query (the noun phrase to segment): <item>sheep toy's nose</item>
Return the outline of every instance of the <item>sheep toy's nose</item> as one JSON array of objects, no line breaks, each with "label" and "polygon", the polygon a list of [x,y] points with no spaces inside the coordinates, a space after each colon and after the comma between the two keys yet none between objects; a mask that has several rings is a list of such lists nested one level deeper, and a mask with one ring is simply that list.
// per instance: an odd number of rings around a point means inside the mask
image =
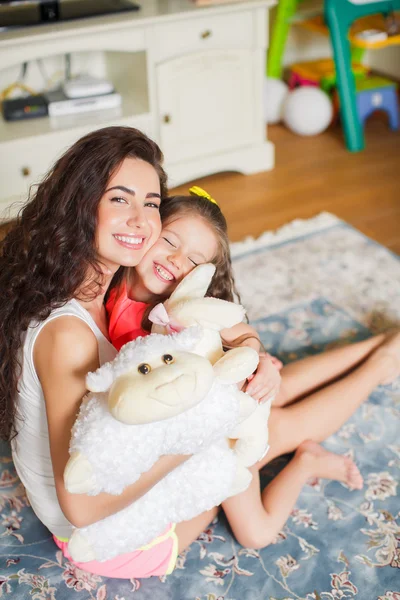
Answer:
[{"label": "sheep toy's nose", "polygon": [[167,406],[174,406],[183,402],[187,402],[191,397],[195,390],[196,386],[196,379],[194,375],[182,374],[167,383],[157,386],[151,394],[150,397]]}]

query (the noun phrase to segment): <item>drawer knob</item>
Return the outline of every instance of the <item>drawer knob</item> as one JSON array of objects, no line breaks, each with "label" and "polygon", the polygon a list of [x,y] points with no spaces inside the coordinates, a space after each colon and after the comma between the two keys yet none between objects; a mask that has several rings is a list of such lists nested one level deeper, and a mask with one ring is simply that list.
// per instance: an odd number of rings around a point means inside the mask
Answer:
[{"label": "drawer knob", "polygon": [[171,122],[171,116],[169,114],[165,114],[163,117],[163,121],[166,125],[167,124]]},{"label": "drawer knob", "polygon": [[31,173],[31,169],[29,167],[25,166],[26,167],[22,167],[21,172],[23,177],[28,177]]},{"label": "drawer knob", "polygon": [[212,36],[212,31],[210,30],[204,30],[200,35],[200,36],[202,39],[206,39]]}]

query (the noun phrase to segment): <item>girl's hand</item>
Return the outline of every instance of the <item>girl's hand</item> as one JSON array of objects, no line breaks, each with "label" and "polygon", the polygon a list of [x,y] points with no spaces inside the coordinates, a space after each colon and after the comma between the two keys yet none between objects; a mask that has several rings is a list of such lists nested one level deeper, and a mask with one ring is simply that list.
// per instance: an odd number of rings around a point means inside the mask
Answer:
[{"label": "girl's hand", "polygon": [[268,356],[275,367],[280,371],[283,367],[283,363],[277,358],[273,356],[268,353],[266,353],[266,356]]},{"label": "girl's hand", "polygon": [[263,403],[277,395],[279,391],[281,381],[281,377],[279,371],[283,364],[277,359],[272,360],[269,354],[265,353],[260,353],[260,361],[255,373],[248,378],[248,386],[243,390],[260,403]]}]

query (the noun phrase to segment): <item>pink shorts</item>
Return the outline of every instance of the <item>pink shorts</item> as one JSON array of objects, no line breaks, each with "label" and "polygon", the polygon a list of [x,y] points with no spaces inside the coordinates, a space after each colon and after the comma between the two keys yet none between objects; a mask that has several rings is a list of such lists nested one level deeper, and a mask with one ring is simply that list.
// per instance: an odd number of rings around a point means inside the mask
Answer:
[{"label": "pink shorts", "polygon": [[152,576],[158,576],[170,574],[174,569],[178,553],[178,539],[175,532],[175,524],[171,524],[163,534],[139,550],[124,554],[103,562],[96,561],[92,561],[81,563],[73,561],[68,551],[68,541],[63,541],[53,535],[55,543],[62,551],[64,556],[71,562],[82,570],[106,577],[126,579],[137,578],[144,578]]}]

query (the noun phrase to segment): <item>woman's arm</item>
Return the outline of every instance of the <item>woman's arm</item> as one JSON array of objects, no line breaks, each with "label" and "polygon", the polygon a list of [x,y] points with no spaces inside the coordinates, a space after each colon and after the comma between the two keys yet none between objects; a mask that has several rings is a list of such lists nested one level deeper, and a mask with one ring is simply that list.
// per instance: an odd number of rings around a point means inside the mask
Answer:
[{"label": "woman's arm", "polygon": [[63,475],[66,464],[69,458],[69,446],[72,428],[79,410],[82,399],[86,392],[85,378],[87,373],[98,368],[98,345],[95,336],[85,323],[74,317],[61,317],[46,325],[40,333],[34,348],[34,363],[43,391],[45,399],[49,433],[50,449],[57,494],[60,506],[67,519],[76,527],[83,527],[100,520],[123,509],[143,495],[178,465],[187,460],[189,456],[162,456],[149,471],[141,476],[138,481],[126,488],[122,494],[118,496],[102,493],[97,496],[70,494],[64,487]]}]

